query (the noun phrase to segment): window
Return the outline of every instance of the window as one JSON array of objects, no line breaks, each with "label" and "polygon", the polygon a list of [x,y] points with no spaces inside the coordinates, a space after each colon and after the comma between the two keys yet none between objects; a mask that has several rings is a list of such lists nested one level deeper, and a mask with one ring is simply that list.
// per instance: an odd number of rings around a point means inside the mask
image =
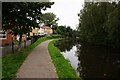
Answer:
[{"label": "window", "polygon": [[6,35],[7,33],[1,30],[0,33],[0,41],[2,39],[6,39]]}]

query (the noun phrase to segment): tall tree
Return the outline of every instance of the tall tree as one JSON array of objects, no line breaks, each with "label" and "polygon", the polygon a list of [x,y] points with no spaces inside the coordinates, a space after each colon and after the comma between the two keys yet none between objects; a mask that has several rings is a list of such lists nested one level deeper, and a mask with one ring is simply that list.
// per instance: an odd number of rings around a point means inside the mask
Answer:
[{"label": "tall tree", "polygon": [[108,34],[108,35],[107,38],[108,36],[108,40],[110,43],[109,44],[115,47],[115,46],[119,47],[120,45],[120,4],[117,4],[115,9],[111,12],[108,14],[108,20],[106,22],[106,30]]},{"label": "tall tree", "polygon": [[108,43],[115,46],[118,45],[118,44],[120,40],[118,36],[120,36],[119,31],[118,32],[119,28],[118,26],[120,25],[119,22],[119,7],[120,7],[119,3],[111,2],[93,2],[89,3],[85,3],[85,5],[83,9],[83,11],[82,9],[79,15],[80,16],[79,23],[78,32],[79,30],[79,36],[82,42],[83,41],[88,42],[92,44],[99,45],[108,45]]},{"label": "tall tree", "polygon": [[2,19],[3,23],[2,21],[3,27],[1,27],[5,30],[10,29],[14,32],[14,35],[18,35],[19,34],[20,36],[19,41],[19,45],[21,44],[22,36],[22,35],[27,33],[31,31],[32,29],[32,27],[37,27],[37,19],[41,19],[40,18],[39,16],[43,13],[41,13],[41,10],[46,10],[46,9],[51,7],[51,5],[55,4],[52,2],[3,2],[2,5],[2,10],[3,10],[2,12],[3,16],[2,14]]},{"label": "tall tree", "polygon": [[52,13],[48,12],[50,13],[45,13],[41,15],[41,19],[40,22],[43,23],[45,24],[43,25],[49,25],[47,26],[52,27],[53,31],[53,33],[56,33],[56,30],[58,26],[57,20],[58,22],[59,18],[58,19],[54,13]]},{"label": "tall tree", "polygon": [[59,20],[54,13],[44,13],[46,14],[42,14],[41,18],[41,22],[45,24],[45,25],[49,25],[49,26],[53,25]]}]

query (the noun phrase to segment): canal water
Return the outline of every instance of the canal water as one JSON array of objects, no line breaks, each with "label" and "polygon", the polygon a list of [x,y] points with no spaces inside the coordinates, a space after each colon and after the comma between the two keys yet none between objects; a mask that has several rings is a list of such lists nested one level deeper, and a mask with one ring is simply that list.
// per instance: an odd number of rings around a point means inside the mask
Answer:
[{"label": "canal water", "polygon": [[57,47],[61,50],[61,54],[66,58],[64,59],[67,59],[71,65],[75,70],[77,75],[79,75],[82,80],[86,80],[97,79],[104,80],[102,79],[107,80],[120,80],[120,50],[116,49],[112,49],[105,47],[94,46],[86,45],[81,45],[80,43],[73,39],[62,39],[64,40],[60,40],[54,45]]}]

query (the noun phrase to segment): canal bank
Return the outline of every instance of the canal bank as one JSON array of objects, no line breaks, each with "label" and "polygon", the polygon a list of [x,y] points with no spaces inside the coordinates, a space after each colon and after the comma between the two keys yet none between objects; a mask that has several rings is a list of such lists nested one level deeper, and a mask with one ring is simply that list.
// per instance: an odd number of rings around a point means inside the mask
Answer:
[{"label": "canal bank", "polygon": [[58,41],[57,41],[55,45],[61,52],[61,53],[64,57],[64,58],[68,60],[71,65],[78,75],[79,77],[80,75],[81,80],[88,79],[103,79],[112,80],[110,79],[119,80],[120,78],[119,74],[120,66],[120,50],[116,49],[109,48],[107,47],[97,46],[93,46],[85,44],[86,45],[80,44],[79,40],[77,43],[77,40],[71,39],[63,39]]},{"label": "canal bank", "polygon": [[64,58],[60,52],[60,51],[56,46],[55,48],[54,43],[58,40],[53,40],[55,41],[50,42],[48,46],[48,50],[51,56],[53,62],[56,68],[57,73],[60,80],[62,80],[66,78],[68,79],[72,78],[75,79],[79,79],[79,78],[75,72],[75,71],[72,67],[70,63],[69,65],[69,61]]}]

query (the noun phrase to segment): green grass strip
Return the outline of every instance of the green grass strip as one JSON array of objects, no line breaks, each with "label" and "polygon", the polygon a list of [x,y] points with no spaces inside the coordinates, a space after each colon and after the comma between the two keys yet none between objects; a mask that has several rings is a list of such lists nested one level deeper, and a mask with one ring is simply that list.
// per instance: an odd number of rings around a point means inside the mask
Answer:
[{"label": "green grass strip", "polygon": [[51,39],[47,37],[43,37],[45,38],[42,38],[38,40],[34,43],[26,48],[24,48],[20,51],[13,54],[7,55],[3,57],[2,58],[2,78],[4,78],[4,80],[8,80],[6,79],[11,80],[7,78],[12,78],[16,77],[16,73],[26,58],[33,49],[39,44],[45,41]]},{"label": "green grass strip", "polygon": [[75,79],[79,80],[80,79],[75,72],[75,71],[65,58],[64,58],[60,52],[60,51],[56,46],[55,48],[54,44],[56,40],[53,40],[53,41],[49,43],[48,48],[48,50],[51,56],[51,58],[56,68],[57,73],[60,80],[77,80]]}]

